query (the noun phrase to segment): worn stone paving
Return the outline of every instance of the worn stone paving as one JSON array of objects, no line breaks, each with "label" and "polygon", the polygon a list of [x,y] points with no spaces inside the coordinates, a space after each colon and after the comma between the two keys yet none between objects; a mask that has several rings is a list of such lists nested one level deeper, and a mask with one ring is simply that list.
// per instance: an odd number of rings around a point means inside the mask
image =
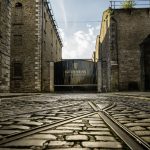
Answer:
[{"label": "worn stone paving", "polygon": [[[88,101],[94,102],[96,104],[100,104],[102,108],[114,103],[116,104],[111,108],[106,111],[114,118],[148,143],[150,143],[150,101],[146,101],[141,99],[125,98],[118,96],[103,94],[79,94],[53,95],[47,95],[29,97],[28,99],[22,97],[22,98],[5,99],[5,101],[2,101],[0,105],[1,112],[3,114],[0,120],[0,140],[6,136],[11,134],[15,134],[35,128],[43,125],[55,123],[61,121],[93,112],[93,110],[88,103]],[[58,126],[52,129],[44,131],[22,139],[6,144],[5,146],[0,148],[0,150],[47,150],[51,149],[58,150],[93,150],[104,149],[102,150],[117,149],[119,150],[124,149],[128,149],[126,146],[105,123],[97,114],[92,116],[88,116],[60,126]],[[29,112],[34,111],[67,105],[69,105],[72,104],[74,105],[69,107],[55,108],[55,109],[36,112],[31,113]],[[9,115],[9,118],[5,117]],[[15,115],[20,113],[20,115]],[[76,105],[76,103],[80,103]],[[9,112],[13,112],[12,114]]]},{"label": "worn stone paving", "polygon": [[[148,143],[150,143],[150,101],[139,100],[132,98],[133,99],[125,98],[116,98],[112,97],[112,101],[110,102],[114,102],[116,105],[112,108],[106,111],[110,114],[110,115],[118,121],[125,126],[131,131],[133,132],[140,137],[145,141]],[[98,101],[95,102],[98,104]]]},{"label": "worn stone paving", "polygon": [[139,109],[133,109],[132,107],[128,107],[121,105],[118,106],[108,111],[112,116],[122,124],[124,125],[130,130],[147,142],[150,143],[150,113],[138,110]]},{"label": "worn stone paving", "polygon": [[[53,124],[51,123],[57,122],[62,120],[71,118],[79,116],[87,113],[92,112],[92,110],[90,106],[89,106],[87,102],[83,103],[82,100],[80,104],[79,104],[68,107],[57,108],[50,110],[41,111],[33,113],[29,113],[21,115],[13,116],[8,119],[5,118],[1,119],[0,124],[0,139],[5,137],[6,136],[24,131],[40,126],[48,124]],[[74,103],[76,104],[75,101]]]},{"label": "worn stone paving", "polygon": [[18,147],[21,150],[25,148],[27,149],[38,150],[43,149],[47,150],[51,149],[58,150],[66,149],[71,150],[84,150],[89,149],[93,150],[100,149],[113,149],[122,150],[126,148],[125,144],[121,143],[118,137],[112,132],[101,118],[100,118],[98,114],[94,114],[96,115],[89,116],[63,125],[49,130],[46,130],[28,137],[23,138],[23,139],[11,142],[7,144],[3,145],[3,148],[7,147],[8,148],[14,148]]}]

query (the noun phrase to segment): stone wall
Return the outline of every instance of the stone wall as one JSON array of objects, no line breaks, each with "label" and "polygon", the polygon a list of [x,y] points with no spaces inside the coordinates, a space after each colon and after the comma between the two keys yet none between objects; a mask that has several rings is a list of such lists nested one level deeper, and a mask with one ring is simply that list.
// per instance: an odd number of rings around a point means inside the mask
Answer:
[{"label": "stone wall", "polygon": [[[116,9],[112,10],[110,9],[104,12],[100,35],[101,49],[101,55],[103,64],[102,67],[102,72],[107,78],[107,83],[104,78],[102,79],[104,83],[102,87],[102,89],[105,85],[109,91],[124,90],[140,90],[141,88],[141,61],[140,63],[141,58],[141,54],[140,45],[145,38],[150,34],[150,10],[145,8],[141,8],[137,9]],[[104,65],[106,62],[106,66]]]},{"label": "stone wall", "polygon": [[95,60],[96,62],[99,61],[99,57],[100,53],[99,55],[100,43],[100,39],[99,35],[97,35],[95,49]]},{"label": "stone wall", "polygon": [[[54,30],[54,22],[50,13],[47,3],[40,0],[13,0],[12,23],[12,29],[11,52],[11,92],[34,92],[49,91],[50,83],[49,79],[50,74],[49,65],[53,57],[52,52],[55,52],[54,45],[55,41],[53,41],[56,30]],[[54,33],[50,32],[53,30]],[[57,38],[60,36],[58,34]]]},{"label": "stone wall", "polygon": [[9,92],[10,88],[10,40],[11,20],[11,1],[7,0],[0,0],[0,92]]},{"label": "stone wall", "polygon": [[12,24],[11,45],[11,91],[14,92],[37,92],[41,90],[40,84],[41,80],[40,81],[41,75],[40,76],[41,65],[40,61],[41,57],[41,43],[40,22],[40,17],[39,4],[37,1],[33,0],[32,1],[28,0],[24,1],[25,0],[13,0],[12,9]]},{"label": "stone wall", "polygon": [[110,41],[109,37],[110,31],[109,32],[110,28],[110,21],[109,10],[108,10],[104,12],[103,15],[101,26],[100,35],[100,42],[99,55],[99,59],[101,66],[101,79],[102,77],[101,82],[102,80],[101,87],[101,91],[106,91],[110,90],[110,80],[109,82],[110,76],[110,52],[109,48],[110,50],[110,44],[109,46]]},{"label": "stone wall", "polygon": [[43,6],[43,36],[42,34],[43,42],[42,59],[42,91],[47,92],[51,91],[50,90],[50,75],[53,70],[50,70],[50,61],[52,62],[56,62],[61,60],[62,58],[62,52],[61,54],[62,47],[62,43],[57,30],[56,26],[54,25],[54,21],[50,10],[48,6],[48,3],[45,3]]}]

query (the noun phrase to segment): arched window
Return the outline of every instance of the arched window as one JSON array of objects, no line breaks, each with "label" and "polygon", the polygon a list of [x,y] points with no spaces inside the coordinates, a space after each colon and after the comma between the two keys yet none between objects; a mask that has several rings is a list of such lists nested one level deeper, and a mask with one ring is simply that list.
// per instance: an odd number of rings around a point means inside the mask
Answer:
[{"label": "arched window", "polygon": [[15,15],[14,22],[16,24],[22,24],[23,22],[23,8],[22,3],[19,3],[19,2],[15,4],[15,13],[14,11]]}]

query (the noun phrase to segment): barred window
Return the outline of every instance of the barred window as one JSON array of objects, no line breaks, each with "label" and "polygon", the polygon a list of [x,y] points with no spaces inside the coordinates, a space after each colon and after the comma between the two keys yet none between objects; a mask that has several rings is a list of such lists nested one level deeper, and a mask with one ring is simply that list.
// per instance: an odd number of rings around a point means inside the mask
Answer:
[{"label": "barred window", "polygon": [[23,22],[23,7],[21,3],[16,3],[15,6],[15,10],[14,14],[15,12],[14,20],[14,24],[22,24]]},{"label": "barred window", "polygon": [[17,46],[21,46],[22,44],[22,35],[15,35],[13,36],[14,40],[14,45]]},{"label": "barred window", "polygon": [[23,77],[23,67],[22,63],[18,62],[14,62],[13,65],[13,79],[15,79],[19,80],[20,78],[20,81]]}]

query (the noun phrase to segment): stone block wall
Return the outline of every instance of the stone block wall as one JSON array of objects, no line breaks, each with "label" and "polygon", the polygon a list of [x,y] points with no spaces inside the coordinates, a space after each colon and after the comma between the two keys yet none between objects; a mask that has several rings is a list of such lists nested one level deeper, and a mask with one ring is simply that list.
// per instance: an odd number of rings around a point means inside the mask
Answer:
[{"label": "stone block wall", "polygon": [[50,69],[50,61],[52,62],[56,62],[61,60],[62,58],[62,43],[56,27],[52,15],[51,11],[48,5],[48,3],[44,3],[43,8],[43,32],[42,39],[43,37],[43,42],[42,47],[43,45],[42,54],[42,67],[41,65],[42,73],[42,91],[47,92],[51,91],[50,90],[51,85],[50,78],[50,74],[54,71]]},{"label": "stone block wall", "polygon": [[135,90],[137,90],[141,89],[141,67],[142,67],[140,63],[141,56],[140,45],[143,41],[150,33],[150,9],[133,9],[131,10],[120,10],[114,11],[114,17],[117,21],[117,29],[118,35],[117,39],[118,43],[118,51],[119,71],[119,89],[122,90],[132,90],[132,86],[135,86]]},{"label": "stone block wall", "polygon": [[100,69],[101,67],[101,91],[105,91],[103,92],[110,90],[110,66],[109,68],[110,64],[110,49],[109,51],[110,43],[110,19],[109,10],[106,10],[103,14],[103,16],[101,26],[99,42],[100,42],[99,55],[99,60],[101,65]]},{"label": "stone block wall", "polygon": [[[62,44],[59,35],[56,31],[54,21],[52,17],[51,11],[49,9],[47,1],[39,0],[13,0],[12,15],[12,28],[11,39],[12,37],[11,44],[11,92],[33,92],[50,91],[50,71],[49,67],[50,61],[57,61],[56,57],[58,54],[53,55],[53,53],[56,53],[55,42],[57,39],[57,43],[62,49]],[[58,57],[61,58],[61,56]]]},{"label": "stone block wall", "polygon": [[11,23],[11,1],[9,0],[0,0],[0,92],[9,92],[10,88],[10,41]]},{"label": "stone block wall", "polygon": [[41,91],[41,38],[41,34],[40,15],[41,17],[40,10],[40,4],[41,3],[36,0],[32,0],[32,1],[28,0],[24,1],[25,0],[13,0],[12,7],[12,23],[11,44],[11,91],[14,92],[36,92]]},{"label": "stone block wall", "polygon": [[150,9],[144,8],[139,8],[137,9],[110,9],[104,12],[100,35],[100,41],[101,45],[100,50],[100,55],[102,63],[102,75],[103,73],[102,80],[103,84],[101,88],[107,87],[108,91],[114,91],[121,90],[119,91],[130,90],[140,90],[141,88],[141,67],[142,69],[141,62],[141,50],[140,45],[143,41],[150,33]]}]

